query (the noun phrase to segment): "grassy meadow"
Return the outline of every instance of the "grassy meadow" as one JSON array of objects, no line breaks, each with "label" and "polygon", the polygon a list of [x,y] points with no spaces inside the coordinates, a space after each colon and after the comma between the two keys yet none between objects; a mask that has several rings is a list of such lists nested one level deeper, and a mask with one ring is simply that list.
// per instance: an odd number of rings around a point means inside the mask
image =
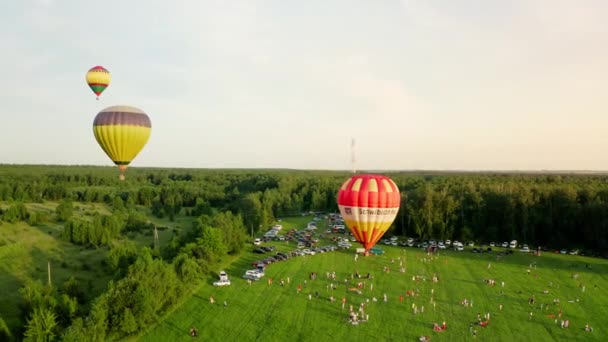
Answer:
[{"label": "grassy meadow", "polygon": [[[497,258],[502,248],[495,248],[493,253],[476,254],[467,249],[462,252],[442,251],[434,258],[417,248],[382,246],[386,254],[360,258],[354,262],[354,243],[351,249],[289,259],[269,265],[263,279],[250,285],[241,276],[260,255],[249,252],[226,267],[233,285],[223,288],[213,287],[211,277],[194,294],[139,337],[139,341],[190,341],[188,331],[192,326],[198,330],[198,339],[204,341],[323,341],[416,340],[423,335],[430,336],[433,341],[469,341],[473,338],[472,329],[477,331],[476,339],[486,341],[604,341],[608,332],[603,324],[608,318],[608,264],[605,260],[546,252],[539,257],[519,252]],[[370,320],[354,326],[347,321],[350,304],[357,311],[361,303],[365,303],[365,313]],[[285,231],[295,226],[301,229],[310,218],[300,217],[281,221]],[[296,248],[294,243],[275,241],[263,245],[275,245],[279,251],[290,251]],[[490,324],[486,327],[476,326],[478,312],[482,317],[490,312]],[[446,331],[435,332],[431,326],[447,322]],[[350,290],[364,280],[365,284],[360,295]],[[373,279],[358,279],[351,276],[358,271],[362,275],[371,274]],[[562,329],[559,324],[562,319],[570,321],[570,327]],[[327,272],[336,272],[337,280],[327,279]],[[472,306],[466,307],[459,303],[465,299],[471,300]],[[496,286],[487,286],[486,279],[496,279]],[[586,322],[594,328],[593,332],[584,332]],[[311,272],[317,272],[317,280],[308,279]],[[436,283],[430,280],[435,273],[440,280]],[[415,304],[419,310],[416,315],[411,307]],[[401,261],[406,272],[399,272]],[[214,297],[216,304],[210,304],[210,296]],[[345,309],[341,303],[342,297],[346,299]],[[528,304],[532,295],[536,303]],[[332,303],[329,298],[333,295],[337,301]],[[302,285],[302,292],[298,293],[297,286]],[[417,295],[406,296],[408,290]],[[320,245],[330,243],[325,238]],[[338,287],[332,292],[331,283]]]}]

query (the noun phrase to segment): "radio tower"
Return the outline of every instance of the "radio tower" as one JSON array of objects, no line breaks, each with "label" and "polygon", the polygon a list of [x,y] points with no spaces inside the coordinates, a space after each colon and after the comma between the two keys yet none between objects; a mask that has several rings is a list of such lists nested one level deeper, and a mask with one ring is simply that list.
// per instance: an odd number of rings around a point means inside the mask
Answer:
[{"label": "radio tower", "polygon": [[354,175],[356,172],[356,167],[355,148],[355,140],[353,137],[351,140],[351,170]]}]

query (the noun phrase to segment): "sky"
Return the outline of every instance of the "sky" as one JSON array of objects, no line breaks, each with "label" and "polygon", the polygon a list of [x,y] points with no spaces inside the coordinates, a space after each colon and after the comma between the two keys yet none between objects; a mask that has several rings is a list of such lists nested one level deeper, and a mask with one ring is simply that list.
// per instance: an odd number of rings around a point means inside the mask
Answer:
[{"label": "sky", "polygon": [[[351,139],[355,139],[356,169],[376,170],[608,170],[608,1],[600,0],[307,0],[197,0],[86,1],[78,0],[22,0],[3,3],[0,13],[0,60],[5,67],[0,82],[0,164],[113,165],[94,139],[92,124],[96,113],[112,105],[131,105],[146,111],[152,122],[151,139],[130,166],[137,167],[351,169]],[[100,64],[112,73],[112,81],[98,102],[84,80],[87,69]]]}]

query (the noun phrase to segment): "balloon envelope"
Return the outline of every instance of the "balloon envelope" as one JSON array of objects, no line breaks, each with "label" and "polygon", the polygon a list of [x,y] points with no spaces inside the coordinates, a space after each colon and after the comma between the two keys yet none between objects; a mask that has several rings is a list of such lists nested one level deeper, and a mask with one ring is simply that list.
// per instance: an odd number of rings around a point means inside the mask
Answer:
[{"label": "balloon envelope", "polygon": [[382,175],[366,174],[353,176],[343,183],[339,191],[337,200],[340,212],[345,222],[357,240],[363,244],[367,251],[376,244],[393,222],[399,210],[401,199],[399,190],[395,183],[388,177]]},{"label": "balloon envelope", "polygon": [[86,79],[87,83],[93,92],[99,97],[103,91],[107,88],[111,80],[111,75],[108,70],[101,66],[96,66],[88,70],[86,75]]},{"label": "balloon envelope", "polygon": [[94,120],[93,129],[95,137],[100,146],[112,161],[118,166],[121,173],[121,179],[124,178],[124,172],[129,164],[138,154],[143,148],[149,139],[151,131],[151,122],[147,114],[138,108],[127,106],[113,106],[104,109],[97,114]]}]

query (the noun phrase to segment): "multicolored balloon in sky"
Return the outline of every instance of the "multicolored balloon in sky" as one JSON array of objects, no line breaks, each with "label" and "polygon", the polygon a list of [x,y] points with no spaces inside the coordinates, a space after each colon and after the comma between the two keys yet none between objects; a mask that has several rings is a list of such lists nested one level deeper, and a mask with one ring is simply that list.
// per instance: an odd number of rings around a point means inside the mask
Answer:
[{"label": "multicolored balloon in sky", "polygon": [[395,218],[399,210],[401,199],[400,193],[396,184],[388,177],[382,175],[366,174],[362,174],[353,176],[343,183],[338,193],[337,200],[340,212],[345,222],[357,240],[363,245],[367,252],[377,243],[391,225]]},{"label": "multicolored balloon in sky", "polygon": [[86,79],[87,83],[91,89],[97,96],[97,101],[103,91],[108,87],[111,80],[111,75],[108,70],[101,66],[96,66],[88,70],[86,75]]},{"label": "multicolored balloon in sky", "polygon": [[124,181],[124,174],[131,161],[136,157],[146,144],[151,134],[151,122],[147,114],[138,108],[127,106],[112,106],[102,110],[96,115],[93,125],[93,129],[96,140],[107,155],[118,167],[120,171],[120,179]]}]

